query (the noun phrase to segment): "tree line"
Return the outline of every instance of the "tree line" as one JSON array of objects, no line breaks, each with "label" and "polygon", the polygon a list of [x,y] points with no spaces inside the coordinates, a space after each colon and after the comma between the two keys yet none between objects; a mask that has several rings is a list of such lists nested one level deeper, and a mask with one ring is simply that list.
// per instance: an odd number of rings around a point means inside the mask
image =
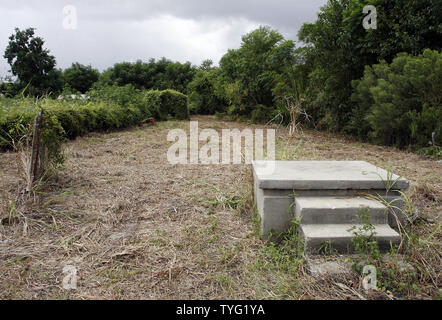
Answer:
[{"label": "tree line", "polygon": [[[263,26],[243,36],[240,48],[228,50],[216,66],[208,59],[199,66],[171,61],[166,59],[118,63],[101,73],[91,67],[75,63],[64,71],[55,68],[55,58],[43,47],[44,41],[35,35],[35,29],[17,30],[11,37],[4,55],[11,66],[12,74],[18,78],[15,83],[3,83],[0,88],[4,94],[12,96],[24,90],[31,95],[66,92],[85,92],[111,86],[118,87],[130,86],[137,90],[159,90],[172,89],[187,95],[190,112],[196,114],[215,114],[232,119],[241,119],[265,123],[269,121],[288,123],[291,119],[289,104],[295,103],[302,111],[304,125],[323,130],[329,130],[352,135],[362,140],[401,147],[426,148],[432,152],[439,152],[442,141],[442,108],[441,104],[442,80],[442,22],[442,2],[438,0],[330,0],[320,10],[315,22],[303,24],[298,36],[303,45],[297,47],[294,41],[285,39],[282,34],[268,26]],[[364,13],[363,9],[368,4],[377,8],[377,28],[366,30],[363,26]]]}]

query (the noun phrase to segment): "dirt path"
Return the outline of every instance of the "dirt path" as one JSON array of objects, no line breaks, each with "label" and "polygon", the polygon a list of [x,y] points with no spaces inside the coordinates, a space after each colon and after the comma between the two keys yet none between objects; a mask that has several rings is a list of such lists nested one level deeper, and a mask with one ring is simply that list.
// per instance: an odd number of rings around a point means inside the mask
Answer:
[{"label": "dirt path", "polygon": [[[0,299],[49,299],[194,299],[347,298],[349,294],[331,285],[329,289],[323,289],[327,279],[314,279],[305,273],[303,261],[291,261],[289,257],[279,257],[273,248],[263,243],[256,235],[256,226],[250,208],[250,167],[246,165],[223,165],[211,166],[189,165],[170,165],[165,156],[171,143],[167,142],[167,132],[173,128],[188,129],[188,122],[163,122],[154,127],[135,128],[126,131],[107,134],[94,134],[66,144],[67,161],[57,178],[41,189],[37,202],[16,208],[23,216],[15,212],[9,201],[15,199],[22,182],[14,153],[0,154],[0,183],[3,224],[0,228]],[[396,172],[412,180],[411,194],[423,218],[418,227],[421,233],[431,232],[441,220],[442,164],[419,156],[387,148],[358,143],[341,137],[315,132],[305,132],[288,145],[285,130],[279,130],[277,146],[279,157],[298,159],[366,160],[382,167],[392,166]],[[73,265],[78,271],[78,290],[67,291],[62,289],[63,269],[66,265]],[[246,124],[219,121],[209,117],[198,117],[200,128],[245,128]],[[4,222],[12,215],[18,215],[17,223],[10,225]],[[357,283],[358,277],[346,279],[348,285]],[[435,238],[441,243],[440,231]]]}]

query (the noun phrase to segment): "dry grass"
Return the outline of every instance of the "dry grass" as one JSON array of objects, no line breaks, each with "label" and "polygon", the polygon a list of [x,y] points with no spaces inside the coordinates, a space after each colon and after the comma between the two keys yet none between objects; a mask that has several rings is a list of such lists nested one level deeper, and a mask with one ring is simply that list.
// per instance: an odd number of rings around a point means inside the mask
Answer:
[{"label": "dry grass", "polygon": [[[2,223],[0,227],[0,298],[7,299],[276,299],[338,299],[385,298],[382,294],[367,294],[360,290],[360,278],[355,275],[345,279],[314,279],[305,272],[303,259],[278,256],[278,249],[269,247],[256,236],[254,219],[250,209],[250,167],[245,165],[215,166],[169,165],[165,157],[170,144],[166,139],[169,128],[187,128],[188,122],[164,122],[152,127],[137,128],[109,134],[93,134],[65,144],[67,161],[60,173],[37,192],[37,196],[20,205],[14,206],[17,195],[24,183],[14,153],[1,153],[0,158],[0,206]],[[420,215],[413,228],[416,233],[431,242],[432,251],[422,251],[422,258],[429,269],[420,271],[416,282],[421,290],[410,298],[437,298],[440,293],[441,232],[437,228],[441,222],[442,164],[417,155],[389,148],[364,144],[336,135],[307,131],[288,142],[288,131],[280,129],[278,133],[277,151],[298,160],[365,160],[382,167],[390,166],[397,173],[412,180],[409,192]],[[63,269],[67,264],[78,268],[78,290],[67,291],[62,289]],[[198,117],[200,128],[245,128],[247,124],[219,121],[209,117]]]}]

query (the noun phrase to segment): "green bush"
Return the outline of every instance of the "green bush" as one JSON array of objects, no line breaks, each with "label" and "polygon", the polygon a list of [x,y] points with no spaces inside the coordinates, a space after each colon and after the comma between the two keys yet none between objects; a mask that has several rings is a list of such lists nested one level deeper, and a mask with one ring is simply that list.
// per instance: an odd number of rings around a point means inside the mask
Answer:
[{"label": "green bush", "polygon": [[48,99],[42,99],[24,98],[18,99],[0,98],[0,149],[7,149],[12,147],[12,141],[16,141],[25,135],[26,127],[31,124],[41,107],[50,114],[52,124],[60,124],[63,138],[72,139],[94,131],[107,131],[116,130],[140,124],[145,118],[152,117],[160,121],[172,118],[181,120],[189,119],[189,113],[187,105],[187,96],[174,90],[156,91],[139,91],[130,85],[122,87],[106,87],[93,90],[89,93],[91,97],[90,102],[81,100],[67,101]]},{"label": "green bush", "polygon": [[217,112],[224,111],[227,102],[217,96],[216,87],[220,85],[217,81],[218,74],[216,69],[207,71],[199,70],[196,74],[193,80],[188,86],[189,98],[189,109],[192,114],[214,114]]},{"label": "green bush", "polygon": [[275,113],[275,112],[274,108],[269,107],[262,105],[257,105],[253,110],[251,114],[251,119],[252,123],[258,124],[259,123],[266,123],[270,121]]},{"label": "green bush", "polygon": [[180,120],[185,120],[189,119],[189,112],[187,102],[187,96],[181,93],[174,90],[166,90],[162,91],[156,90],[151,90],[144,93],[143,102],[144,100],[144,109],[149,111],[150,114],[156,119],[160,121],[169,120],[167,119],[174,118]]},{"label": "green bush", "polygon": [[442,139],[442,53],[428,49],[418,56],[413,56],[405,53],[399,54],[390,65],[384,61],[377,65],[366,67],[364,78],[354,82],[355,93],[352,99],[359,103],[359,108],[353,112],[352,124],[361,128],[360,134],[368,132],[374,142],[401,147],[409,146],[420,147],[427,147],[432,140],[432,133],[435,132],[435,144],[441,146]]},{"label": "green bush", "polygon": [[0,150],[13,147],[11,144],[12,140],[17,141],[26,134],[28,125],[32,123],[38,112],[38,109],[32,99],[17,99],[1,98],[0,101],[1,104],[0,109]]}]

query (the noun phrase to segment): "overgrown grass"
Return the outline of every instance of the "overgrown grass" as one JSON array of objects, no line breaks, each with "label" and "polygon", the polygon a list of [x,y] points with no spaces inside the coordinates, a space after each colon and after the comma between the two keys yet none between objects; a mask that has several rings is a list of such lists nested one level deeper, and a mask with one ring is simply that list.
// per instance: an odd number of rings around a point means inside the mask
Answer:
[{"label": "overgrown grass", "polygon": [[[357,285],[363,275],[355,273],[349,278],[314,278],[306,272],[307,259],[303,255],[294,224],[289,232],[282,234],[276,243],[262,241],[259,236],[259,217],[253,207],[249,166],[171,166],[164,159],[169,146],[166,139],[168,129],[187,126],[185,122],[167,121],[153,127],[108,134],[98,133],[66,143],[67,161],[59,176],[39,191],[41,200],[34,203],[32,199],[22,207],[13,206],[20,178],[13,163],[15,154],[6,151],[0,158],[0,208],[1,212],[0,237],[4,246],[0,253],[0,270],[4,276],[0,284],[1,298],[42,299],[54,298],[87,299],[140,299],[365,299],[386,298],[386,294],[395,299],[434,299],[440,296],[441,236],[439,210],[440,189],[439,164],[422,157],[387,148],[354,143],[338,136],[306,131],[302,135],[304,142],[296,155],[298,160],[362,160],[383,166],[387,158],[394,166],[394,170],[413,181],[407,195],[413,200],[411,207],[419,210],[419,217],[406,227],[409,238],[401,248],[374,261],[378,271],[380,295],[372,296]],[[80,282],[77,291],[66,292],[60,288],[60,264],[69,263],[79,267]],[[240,127],[245,124],[218,122],[212,118],[198,118],[201,126]],[[299,139],[286,144],[292,149],[296,148]],[[8,224],[9,216],[19,219],[18,223]],[[278,132],[282,145],[286,141],[284,133]],[[403,262],[410,264],[416,272],[409,270]],[[334,254],[324,247],[324,254]]]}]

